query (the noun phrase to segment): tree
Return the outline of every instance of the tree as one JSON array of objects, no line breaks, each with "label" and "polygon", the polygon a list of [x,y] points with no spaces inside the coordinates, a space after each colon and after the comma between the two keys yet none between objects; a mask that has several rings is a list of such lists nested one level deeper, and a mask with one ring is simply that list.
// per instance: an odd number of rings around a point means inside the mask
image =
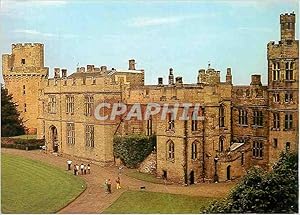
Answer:
[{"label": "tree", "polygon": [[294,153],[282,153],[278,162],[273,167],[271,172],[267,172],[259,168],[252,168],[239,184],[233,189],[228,198],[215,202],[208,206],[204,212],[207,213],[298,213],[298,155]]},{"label": "tree", "polygon": [[1,84],[1,135],[2,137],[15,136],[20,135],[25,133],[24,125],[19,113],[17,110],[17,104],[15,104],[12,100],[12,96],[8,94],[8,91]]}]

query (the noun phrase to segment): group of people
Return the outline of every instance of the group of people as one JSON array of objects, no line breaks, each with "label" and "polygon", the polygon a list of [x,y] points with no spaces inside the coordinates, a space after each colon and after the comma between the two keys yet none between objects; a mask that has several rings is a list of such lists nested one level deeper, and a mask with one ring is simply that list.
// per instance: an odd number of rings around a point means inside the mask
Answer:
[{"label": "group of people", "polygon": [[[106,193],[111,194],[112,192],[111,185],[111,181],[110,179],[106,179],[104,184],[105,192]],[[116,187],[117,191],[119,189],[121,189],[121,184],[120,177],[117,177],[116,180]]]},{"label": "group of people", "polygon": [[[90,174],[90,168],[91,170],[90,164],[86,164],[88,165],[82,163],[80,166],[78,164],[74,164],[73,168],[74,172],[74,175],[79,175],[80,171],[81,173],[81,175]],[[67,164],[68,170],[71,170],[72,160],[67,160]]]}]

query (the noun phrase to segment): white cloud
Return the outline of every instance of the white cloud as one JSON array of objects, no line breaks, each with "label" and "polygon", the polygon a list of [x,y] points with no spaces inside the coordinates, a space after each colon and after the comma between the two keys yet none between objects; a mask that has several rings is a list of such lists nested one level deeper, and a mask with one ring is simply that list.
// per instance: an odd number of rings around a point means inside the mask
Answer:
[{"label": "white cloud", "polygon": [[[165,25],[169,24],[178,23],[186,20],[200,18],[204,16],[205,15],[191,15],[189,16],[179,16],[161,17],[137,17],[132,19],[128,21],[128,25],[132,27],[141,27],[154,26]],[[210,16],[214,16],[214,14],[209,14]]]},{"label": "white cloud", "polygon": [[31,35],[35,36],[46,37],[65,38],[74,38],[78,37],[78,35],[72,34],[56,34],[43,32],[35,30],[29,29],[18,29],[13,31],[14,33],[23,34]]}]

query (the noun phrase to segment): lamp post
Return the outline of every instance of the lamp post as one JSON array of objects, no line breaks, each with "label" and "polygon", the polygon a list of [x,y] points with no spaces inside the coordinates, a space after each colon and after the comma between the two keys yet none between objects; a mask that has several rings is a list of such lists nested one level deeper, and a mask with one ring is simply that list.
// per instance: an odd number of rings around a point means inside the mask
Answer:
[{"label": "lamp post", "polygon": [[214,159],[215,168],[214,181],[214,182],[218,182],[217,166],[218,159],[219,159],[217,155],[216,155]]}]

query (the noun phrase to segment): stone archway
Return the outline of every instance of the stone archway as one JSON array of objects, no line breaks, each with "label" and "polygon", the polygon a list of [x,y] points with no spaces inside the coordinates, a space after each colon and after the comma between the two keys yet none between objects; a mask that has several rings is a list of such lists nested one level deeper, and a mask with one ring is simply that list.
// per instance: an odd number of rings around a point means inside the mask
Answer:
[{"label": "stone archway", "polygon": [[58,138],[57,129],[56,127],[52,125],[50,128],[50,140],[52,147],[53,152],[58,152]]}]

